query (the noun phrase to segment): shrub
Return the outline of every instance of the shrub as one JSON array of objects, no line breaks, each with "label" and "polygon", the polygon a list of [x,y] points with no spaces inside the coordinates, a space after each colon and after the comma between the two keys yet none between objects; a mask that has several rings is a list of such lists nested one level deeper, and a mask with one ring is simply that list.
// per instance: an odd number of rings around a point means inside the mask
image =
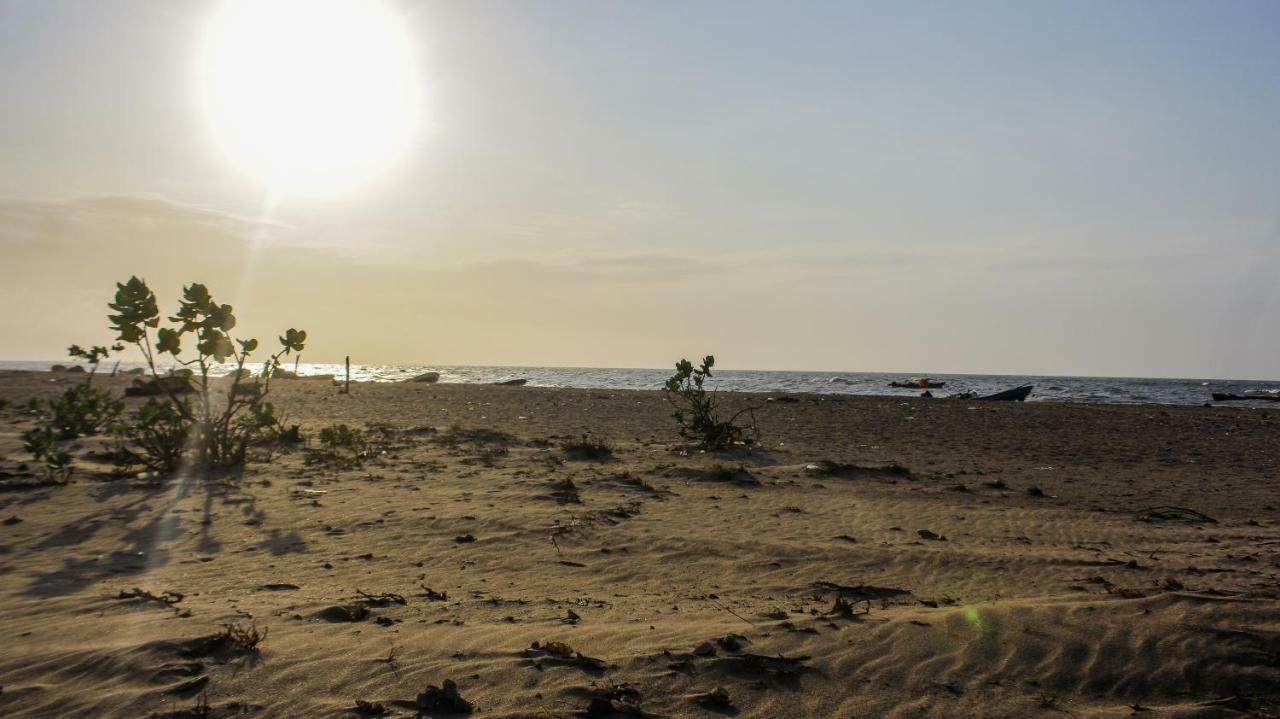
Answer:
[{"label": "shrub", "polygon": [[[696,369],[688,359],[682,359],[675,365],[676,373],[666,381],[664,392],[667,400],[675,409],[674,416],[679,426],[681,436],[698,439],[704,448],[711,450],[719,450],[735,444],[752,444],[757,431],[754,418],[755,407],[748,407],[738,411],[725,420],[720,419],[717,412],[715,391],[708,393],[704,386],[705,380],[711,378],[714,357],[708,354]],[[750,419],[749,424],[739,424],[739,419],[746,414]]]},{"label": "shrub", "polygon": [[84,435],[92,435],[107,427],[123,410],[123,402],[113,397],[108,393],[91,386],[87,383],[77,383],[49,404],[52,415],[50,426],[55,429],[60,439],[69,439]]},{"label": "shrub", "polygon": [[590,432],[583,432],[579,439],[566,442],[561,445],[562,450],[570,459],[593,461],[605,461],[613,458],[614,448],[609,442],[593,438]]},{"label": "shrub", "polygon": [[[32,454],[34,460],[43,464],[48,481],[65,481],[71,473],[70,454],[57,448],[57,441],[95,434],[112,422],[122,411],[123,403],[110,394],[91,385],[100,362],[112,352],[123,349],[122,345],[107,347],[95,346],[87,350],[73,344],[67,350],[71,357],[86,360],[91,366],[91,370],[84,374],[84,380],[75,384],[47,404],[50,412],[44,426],[26,432],[23,436],[25,449]],[[33,398],[27,407],[34,413],[39,413],[41,401]]]},{"label": "shrub", "polygon": [[[115,434],[127,441],[117,451],[117,466],[123,469],[135,464],[141,464],[151,471],[171,473],[178,469],[187,450],[195,425],[186,419],[186,415],[169,402],[150,399],[135,412],[131,421],[118,423],[114,429]],[[189,404],[188,400],[180,398],[179,403]],[[190,413],[189,405],[185,410]]]},{"label": "shrub", "polygon": [[402,433],[392,426],[384,423],[368,423],[365,429],[352,428],[345,424],[337,424],[322,428],[317,436],[322,449],[317,452],[313,452],[308,460],[343,466],[357,466],[367,459],[378,457],[397,447],[396,441]]},{"label": "shrub", "polygon": [[93,435],[103,429],[120,414],[124,404],[109,393],[93,387],[92,383],[100,362],[113,352],[122,350],[124,345],[116,344],[111,347],[95,346],[87,350],[73,343],[68,349],[69,356],[87,361],[91,367],[84,380],[74,385],[48,404],[52,415],[50,425],[60,439],[69,439],[84,435]]},{"label": "shrub", "polygon": [[[232,306],[215,302],[204,284],[194,283],[185,287],[176,313],[167,319],[174,327],[161,327],[159,310],[154,292],[141,279],[135,277],[118,285],[109,320],[120,341],[139,348],[154,380],[163,391],[163,399],[144,405],[135,418],[134,427],[124,429],[125,436],[151,438],[139,444],[145,464],[173,472],[183,460],[191,460],[198,468],[221,468],[242,465],[250,442],[261,437],[267,415],[275,416],[265,400],[270,388],[270,380],[280,366],[281,357],[303,350],[307,333],[292,328],[279,338],[281,349],[264,360],[262,371],[256,375],[245,371],[245,363],[258,346],[257,339],[238,339],[230,333],[237,323]],[[192,399],[181,398],[170,384],[162,382],[156,362],[166,354],[191,373],[196,391]],[[224,396],[219,396],[211,382],[210,370],[228,362],[235,365]],[[194,341],[195,357],[183,359],[183,340],[189,338]],[[180,437],[185,443],[181,450],[174,445]],[[251,384],[250,392],[241,388]]]},{"label": "shrub", "polygon": [[71,472],[71,458],[70,454],[59,449],[56,442],[56,433],[52,428],[47,426],[30,430],[23,434],[24,444],[24,449],[31,454],[36,461],[42,463],[48,481],[55,482],[65,482]]},{"label": "shrub", "polygon": [[345,424],[336,424],[321,429],[318,436],[320,444],[328,450],[346,450],[359,455],[361,442],[357,434],[358,430],[353,430]]}]

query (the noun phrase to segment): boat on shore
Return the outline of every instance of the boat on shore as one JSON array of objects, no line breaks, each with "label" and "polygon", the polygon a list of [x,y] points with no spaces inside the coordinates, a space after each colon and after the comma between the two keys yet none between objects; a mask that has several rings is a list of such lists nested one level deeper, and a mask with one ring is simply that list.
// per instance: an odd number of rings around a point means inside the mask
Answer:
[{"label": "boat on shore", "polygon": [[972,398],[983,401],[1025,401],[1033,389],[1033,385],[1026,385],[1017,388],[1006,390],[989,395]]},{"label": "boat on shore", "polygon": [[1230,393],[1212,393],[1212,397],[1214,402],[1239,401],[1261,401],[1280,402],[1280,394],[1245,394],[1245,395]]},{"label": "boat on shore", "polygon": [[946,385],[946,381],[934,381],[928,378],[923,378],[906,382],[892,381],[889,384],[890,387],[898,388],[921,389],[925,389],[940,388]]},{"label": "boat on shore", "polygon": [[948,399],[956,399],[982,401],[1025,401],[1033,389],[1033,385],[1027,385],[983,396],[976,396],[969,392],[950,395]]}]

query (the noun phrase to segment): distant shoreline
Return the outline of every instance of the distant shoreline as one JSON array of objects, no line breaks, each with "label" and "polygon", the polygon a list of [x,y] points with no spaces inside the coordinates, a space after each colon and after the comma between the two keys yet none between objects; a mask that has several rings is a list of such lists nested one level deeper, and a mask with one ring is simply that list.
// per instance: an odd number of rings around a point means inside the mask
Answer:
[{"label": "distant shoreline", "polygon": [[[1280,409],[1280,403],[1265,400],[1213,403],[1213,392],[1236,394],[1275,392],[1280,383],[1259,382],[1143,379],[1124,380],[1053,377],[975,376],[934,375],[945,385],[928,390],[933,400],[974,401],[979,397],[1025,385],[1034,386],[1027,402],[1082,405],[1187,406],[1207,405],[1255,409]],[[370,376],[366,368],[353,365],[352,384],[419,384],[412,380],[420,374],[438,372],[438,380],[425,386],[485,386],[523,380],[524,387],[616,391],[658,391],[667,375],[667,370],[617,370],[554,368],[481,367],[395,368],[396,376]],[[920,398],[925,388],[888,386],[890,382],[911,376],[903,375],[796,373],[795,377],[783,373],[740,371],[727,371],[715,374],[714,388],[721,393],[742,394],[749,397],[794,395],[798,396],[841,397],[853,396],[892,399]],[[316,364],[300,364],[300,378],[343,380],[341,368]],[[48,369],[6,367],[0,362],[0,372],[49,373]],[[142,368],[141,363],[122,363],[121,370]],[[109,375],[112,369],[103,367],[98,374]],[[74,372],[54,376],[77,377]]]}]

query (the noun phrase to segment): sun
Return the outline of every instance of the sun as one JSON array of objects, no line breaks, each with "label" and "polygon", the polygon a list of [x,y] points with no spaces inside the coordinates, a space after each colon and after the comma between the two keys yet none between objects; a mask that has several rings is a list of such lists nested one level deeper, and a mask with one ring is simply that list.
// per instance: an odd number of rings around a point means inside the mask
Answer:
[{"label": "sun", "polygon": [[422,121],[422,94],[412,45],[404,21],[382,0],[224,0],[214,11],[206,26],[197,64],[201,102],[215,139],[233,163],[280,195],[327,195],[351,190],[379,176],[410,149]]}]

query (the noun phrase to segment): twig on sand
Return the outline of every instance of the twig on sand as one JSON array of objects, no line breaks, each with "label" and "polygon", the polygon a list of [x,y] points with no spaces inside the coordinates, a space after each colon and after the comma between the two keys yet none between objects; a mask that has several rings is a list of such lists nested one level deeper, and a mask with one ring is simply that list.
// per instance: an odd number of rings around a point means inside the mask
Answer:
[{"label": "twig on sand", "polygon": [[718,608],[729,613],[750,625],[754,627],[758,625],[755,623],[744,617],[728,607],[720,604],[715,600],[709,598],[709,601]]},{"label": "twig on sand", "polygon": [[393,603],[401,605],[407,604],[407,600],[401,595],[390,593],[373,594],[367,593],[357,588],[356,592],[359,597],[358,602],[366,605],[382,607]]},{"label": "twig on sand", "polygon": [[1140,521],[1154,521],[1158,520],[1218,523],[1216,519],[1192,509],[1168,505],[1161,505],[1140,510],[1135,514]]},{"label": "twig on sand", "polygon": [[123,590],[117,595],[117,599],[137,599],[143,602],[156,602],[171,606],[182,601],[185,596],[180,593],[167,590],[158,595],[154,594],[148,590],[137,588],[132,590]]}]

